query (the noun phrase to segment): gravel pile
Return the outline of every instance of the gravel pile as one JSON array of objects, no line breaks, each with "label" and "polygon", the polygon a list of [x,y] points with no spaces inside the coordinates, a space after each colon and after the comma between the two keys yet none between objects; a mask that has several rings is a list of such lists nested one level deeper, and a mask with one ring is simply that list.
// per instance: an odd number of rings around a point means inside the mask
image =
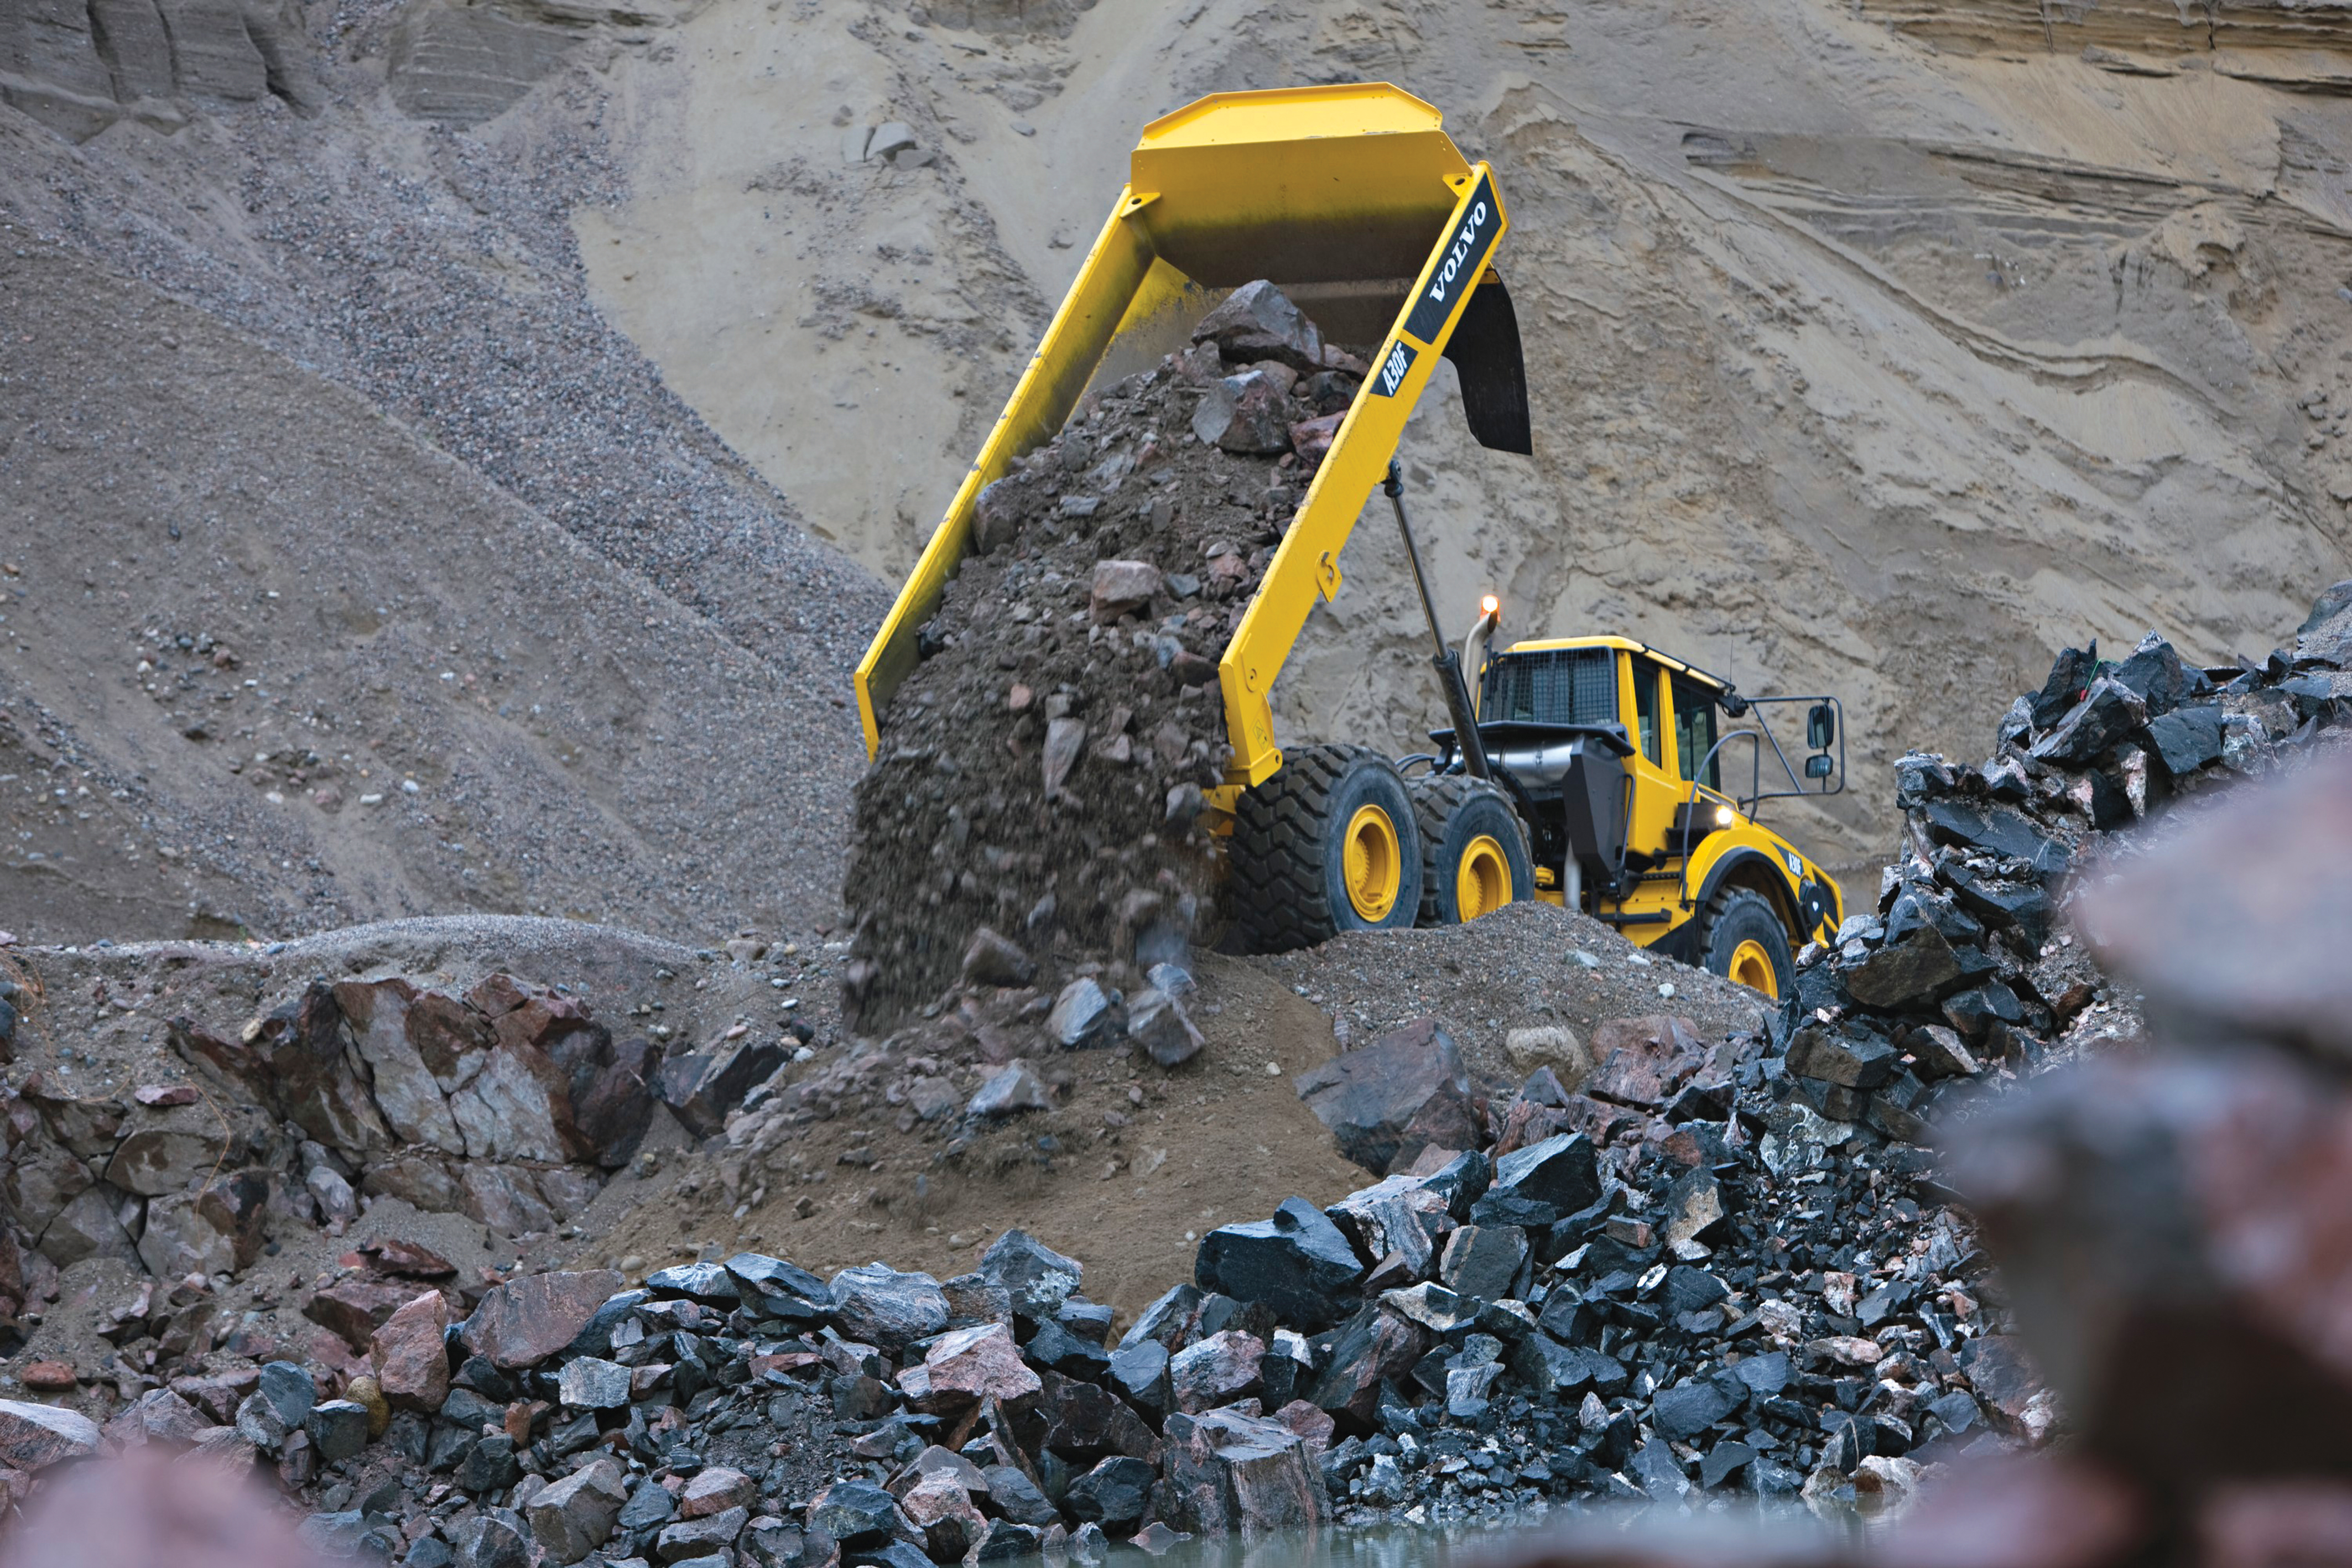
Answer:
[{"label": "gravel pile", "polygon": [[996,932],[1055,977],[1083,964],[1109,965],[1118,984],[1214,932],[1215,861],[1199,814],[1229,755],[1215,667],[1360,381],[1362,363],[1335,348],[1270,284],[1240,288],[1200,323],[1188,352],[1091,395],[1063,431],[980,496],[972,550],[919,638],[924,656],[882,714],[879,758],[856,790],[856,840],[843,894],[856,924],[857,1017],[877,1029],[950,989],[976,931]]}]

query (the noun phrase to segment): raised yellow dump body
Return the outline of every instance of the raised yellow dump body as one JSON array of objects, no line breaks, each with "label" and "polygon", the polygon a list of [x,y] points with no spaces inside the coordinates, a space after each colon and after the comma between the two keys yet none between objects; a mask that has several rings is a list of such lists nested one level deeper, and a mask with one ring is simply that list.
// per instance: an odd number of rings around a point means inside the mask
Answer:
[{"label": "raised yellow dump body", "polygon": [[916,662],[916,637],[968,551],[979,493],[1059,431],[1117,338],[1142,334],[1196,289],[1226,289],[1263,277],[1293,293],[1354,286],[1370,298],[1403,296],[1376,359],[1219,665],[1232,747],[1223,804],[1279,769],[1269,692],[1317,599],[1338,591],[1339,552],[1395,451],[1409,414],[1482,280],[1508,221],[1489,165],[1467,162],[1443,130],[1439,110],[1391,85],[1364,84],[1212,95],[1149,124],[1131,157],[1129,181],[993,429],[855,674],[869,755],[878,747],[878,712]]}]

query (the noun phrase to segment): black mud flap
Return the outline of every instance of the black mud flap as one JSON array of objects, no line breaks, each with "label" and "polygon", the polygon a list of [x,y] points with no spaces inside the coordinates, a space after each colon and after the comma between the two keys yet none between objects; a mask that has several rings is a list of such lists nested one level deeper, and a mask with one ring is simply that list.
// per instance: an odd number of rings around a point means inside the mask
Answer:
[{"label": "black mud flap", "polygon": [[1444,353],[1456,367],[1466,421],[1475,439],[1488,448],[1531,456],[1531,427],[1522,349],[1515,309],[1499,274],[1491,272],[1469,298]]}]

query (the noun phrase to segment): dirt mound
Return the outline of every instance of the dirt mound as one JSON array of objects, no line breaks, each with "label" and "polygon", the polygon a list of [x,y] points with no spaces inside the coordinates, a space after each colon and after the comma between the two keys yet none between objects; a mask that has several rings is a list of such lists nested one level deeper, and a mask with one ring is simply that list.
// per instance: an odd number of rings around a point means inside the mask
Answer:
[{"label": "dirt mound", "polygon": [[854,721],[823,694],[846,692],[819,641],[744,643],[455,463],[354,396],[186,307],[15,230],[0,250],[12,339],[36,371],[0,378],[0,630],[12,654],[0,676],[0,923],[28,941],[296,933],[378,917],[470,909],[606,918],[707,938],[748,922],[808,926],[832,918],[841,805],[855,756]]},{"label": "dirt mound", "polygon": [[926,655],[882,714],[879,758],[856,789],[856,841],[844,890],[860,964],[852,979],[861,1024],[882,1027],[951,986],[971,935],[983,925],[1015,938],[1056,971],[1088,960],[1143,967],[1213,932],[1214,856],[1200,818],[1202,790],[1220,783],[1228,749],[1215,668],[1358,383],[1361,363],[1328,347],[1289,302],[1265,284],[1252,284],[1201,322],[1192,349],[1091,395],[1062,432],[980,497],[973,549],[919,637]]}]

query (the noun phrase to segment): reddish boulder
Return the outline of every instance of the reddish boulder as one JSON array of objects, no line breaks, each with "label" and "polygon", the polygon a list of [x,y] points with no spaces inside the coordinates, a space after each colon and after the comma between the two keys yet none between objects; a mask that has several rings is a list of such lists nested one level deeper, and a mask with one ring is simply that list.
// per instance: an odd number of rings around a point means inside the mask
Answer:
[{"label": "reddish boulder", "polygon": [[531,1274],[492,1288],[462,1327],[460,1337],[467,1349],[509,1369],[532,1364],[567,1346],[606,1300],[622,1290],[625,1282],[616,1271],[602,1270]]},{"label": "reddish boulder", "polygon": [[437,1291],[429,1291],[406,1301],[383,1321],[373,1335],[369,1355],[385,1401],[397,1407],[435,1412],[447,1397],[450,1384],[445,1337],[449,1320],[447,1303]]}]

